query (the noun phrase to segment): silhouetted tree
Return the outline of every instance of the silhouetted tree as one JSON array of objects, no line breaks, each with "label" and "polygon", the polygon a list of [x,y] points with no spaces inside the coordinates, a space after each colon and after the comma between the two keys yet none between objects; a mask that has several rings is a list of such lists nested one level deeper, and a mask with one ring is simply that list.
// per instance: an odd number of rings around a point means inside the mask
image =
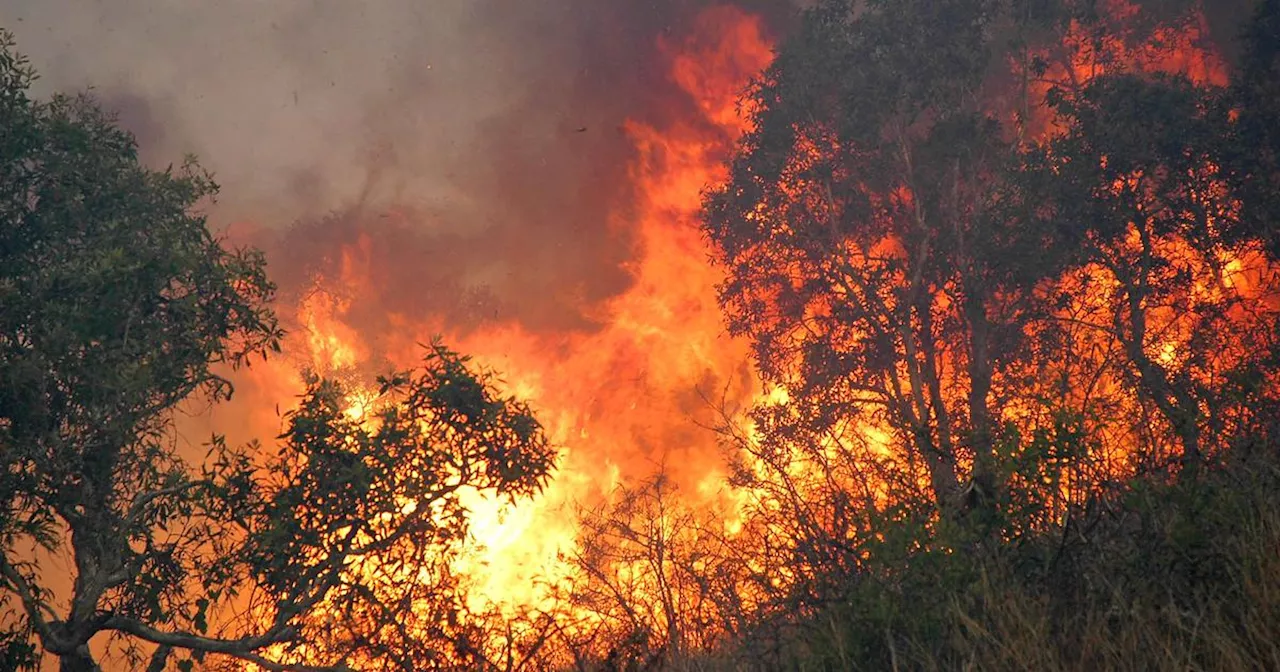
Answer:
[{"label": "silhouetted tree", "polygon": [[1211,453],[1252,430],[1271,393],[1255,382],[1267,376],[1268,360],[1276,348],[1276,298],[1271,258],[1264,251],[1255,225],[1243,217],[1239,193],[1224,167],[1230,160],[1231,116],[1221,91],[1183,78],[1120,73],[1098,78],[1076,91],[1055,91],[1053,105],[1063,134],[1045,147],[1044,203],[1077,248],[1075,279],[1056,286],[1061,301],[1086,308],[1074,319],[1119,345],[1123,381],[1137,390],[1140,402],[1150,402],[1179,445],[1178,459],[1192,468]]},{"label": "silhouetted tree", "polygon": [[1228,165],[1242,200],[1242,218],[1256,227],[1259,236],[1266,240],[1273,254],[1280,254],[1280,3],[1275,0],[1263,0],[1258,3],[1254,16],[1242,31],[1243,55],[1238,71],[1233,78],[1230,101],[1237,118],[1232,157]]},{"label": "silhouetted tree", "polygon": [[828,0],[807,14],[800,33],[788,41],[750,98],[758,108],[756,129],[745,136],[728,182],[707,197],[705,225],[729,274],[720,295],[732,331],[752,337],[764,378],[786,386],[792,402],[762,416],[762,426],[780,440],[837,446],[853,442],[869,427],[891,431],[900,471],[922,464],[936,503],[955,513],[978,501],[993,502],[1002,486],[996,463],[1005,395],[997,393],[1004,366],[1023,345],[1023,327],[1035,308],[1030,289],[1055,266],[1046,254],[1045,233],[1020,225],[1026,205],[1008,174],[1017,161],[1017,126],[988,104],[1006,83],[994,81],[988,73],[1012,53],[1005,42],[1023,16],[1001,2],[950,0],[942,2],[853,3]]},{"label": "silhouetted tree", "polygon": [[[1016,503],[1041,508],[1085,478],[1113,478],[1166,461],[1170,435],[1182,464],[1193,465],[1260,426],[1271,405],[1276,330],[1273,259],[1262,246],[1274,200],[1268,147],[1249,159],[1242,136],[1269,143],[1271,52],[1257,40],[1235,93],[1181,76],[1154,74],[1184,61],[1173,50],[1191,48],[1139,18],[1123,31],[1093,2],[857,2],[826,0],[804,14],[800,27],[746,98],[757,125],[741,142],[727,181],[707,195],[703,224],[728,275],[719,294],[731,331],[752,338],[764,380],[785,390],[785,402],[761,405],[754,414],[759,435],[748,451],[782,483],[808,479],[834,508],[815,518],[833,546],[861,523],[846,510],[926,496],[949,518],[985,520]],[[810,503],[782,491],[802,521]]]}]

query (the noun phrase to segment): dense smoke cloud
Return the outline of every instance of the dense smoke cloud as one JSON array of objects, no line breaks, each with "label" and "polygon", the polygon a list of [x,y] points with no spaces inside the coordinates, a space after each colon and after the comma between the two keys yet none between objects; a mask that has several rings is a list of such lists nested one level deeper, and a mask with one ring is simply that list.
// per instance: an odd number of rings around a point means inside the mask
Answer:
[{"label": "dense smoke cloud", "polygon": [[[619,128],[624,119],[659,115],[671,85],[653,47],[658,36],[676,29],[706,2],[600,2],[596,0],[477,0],[344,2],[308,0],[199,2],[3,0],[0,15],[42,75],[41,91],[94,89],[139,139],[145,159],[161,166],[194,152],[224,186],[214,223],[245,222],[277,233],[294,224],[284,241],[257,240],[271,249],[274,271],[286,291],[360,231],[372,237],[388,280],[406,287],[387,296],[397,310],[440,313],[460,326],[482,319],[516,319],[533,328],[589,328],[585,308],[626,288],[629,279],[621,264],[637,253],[628,229],[610,221],[610,213],[627,211],[626,162],[631,147]],[[787,2],[745,3],[775,21],[790,13]]]}]

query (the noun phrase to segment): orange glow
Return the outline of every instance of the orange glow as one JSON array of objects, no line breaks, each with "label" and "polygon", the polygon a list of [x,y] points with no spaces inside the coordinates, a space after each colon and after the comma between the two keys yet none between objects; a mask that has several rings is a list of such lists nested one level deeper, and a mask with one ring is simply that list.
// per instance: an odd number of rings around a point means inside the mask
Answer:
[{"label": "orange glow", "polygon": [[335,371],[351,368],[364,359],[367,351],[361,343],[356,331],[341,321],[338,317],[349,308],[350,299],[339,299],[326,291],[319,288],[303,299],[298,308],[298,320],[307,338],[310,356],[317,373],[328,375]]},{"label": "orange glow", "polygon": [[[613,213],[608,225],[634,234],[639,252],[625,267],[633,281],[627,291],[591,308],[595,330],[534,330],[518,322],[491,321],[465,329],[436,315],[390,314],[375,347],[351,315],[362,297],[381,292],[372,245],[366,235],[342,249],[337,277],[316,277],[314,289],[292,306],[296,327],[286,351],[320,374],[351,379],[387,363],[405,369],[418,362],[421,344],[440,333],[447,344],[499,373],[508,392],[530,403],[561,452],[555,477],[539,497],[513,506],[471,490],[463,493],[475,545],[453,567],[468,579],[468,605],[474,612],[516,613],[564,609],[561,592],[583,579],[569,560],[587,551],[579,511],[617,502],[624,487],[653,482],[676,495],[676,511],[640,497],[654,534],[673,543],[712,544],[788,533],[751,520],[746,512],[768,498],[761,492],[725,484],[734,466],[763,479],[792,478],[800,496],[834,487],[879,507],[910,488],[929,492],[928,469],[904,451],[904,431],[877,420],[838,423],[806,454],[781,454],[773,464],[756,455],[736,455],[729,466],[712,427],[721,421],[716,404],[740,410],[760,404],[783,414],[808,412],[784,384],[763,391],[751,363],[750,343],[726,335],[715,289],[723,276],[713,265],[697,220],[703,189],[726,178],[724,163],[738,137],[750,127],[751,109],[739,109],[738,96],[774,56],[759,18],[725,5],[700,12],[686,34],[660,39],[658,46],[682,100],[672,102],[697,113],[662,125],[631,119],[622,126],[635,151],[626,175],[637,196],[631,208]],[[1188,25],[1159,29],[1139,41],[1123,33],[1093,36],[1074,23],[1041,80],[1030,86],[1040,108],[1051,86],[1079,86],[1112,69],[1184,74],[1198,83],[1225,84],[1222,60],[1200,45],[1207,28],[1198,13]],[[1109,363],[1123,355],[1107,332],[1120,287],[1108,269],[1090,266],[1058,278],[1054,288],[1074,297],[1056,316],[1078,324],[1067,335],[1072,355],[1052,364],[1094,383],[1092,388],[1068,390],[1064,403],[1083,408],[1103,402],[1133,405],[1133,395]],[[1199,259],[1174,237],[1157,241],[1158,252],[1196,277],[1197,300],[1232,295],[1256,299],[1270,276],[1257,249],[1222,250],[1214,259]],[[1151,359],[1172,371],[1182,367],[1194,324],[1184,316],[1156,312],[1144,349]],[[886,284],[900,283],[915,242],[890,234],[844,253],[852,264],[884,266]],[[653,559],[618,555],[601,573],[644,596],[659,593]],[[1099,473],[1132,473],[1131,427],[1099,429],[1108,436],[1093,459]],[[963,397],[965,355],[953,349],[939,356],[940,384],[949,400]],[[262,395],[298,388],[300,377],[286,366],[272,365],[249,374]],[[927,308],[938,321],[964,319],[954,286],[934,287]],[[918,206],[915,193],[902,185],[875,200],[881,217],[901,217]],[[1052,422],[1014,400],[997,419],[1036,429]],[[346,410],[350,418],[363,421],[372,394],[357,387]],[[1127,0],[1105,1],[1110,18],[1122,24],[1140,10]],[[818,299],[805,306],[806,317],[834,323],[831,306]],[[1048,118],[1028,121],[1038,142],[1060,132]],[[1057,484],[1064,501],[1084,477],[1072,472]],[[762,549],[741,566],[759,574],[770,560]],[[784,587],[795,568],[771,568],[771,587]],[[854,340],[868,337],[843,324],[824,336]],[[691,588],[677,597],[684,612],[697,614]],[[760,444],[758,429],[748,423],[741,429],[748,447]],[[574,614],[576,622],[606,619],[608,610]],[[840,512],[816,511],[819,525],[835,525]],[[1116,251],[1134,255],[1135,233]],[[957,468],[963,478],[973,459],[961,456]],[[1013,372],[1045,380],[1056,372]],[[796,326],[794,340],[811,338]],[[1223,351],[1228,364],[1241,353]],[[759,597],[743,588],[743,601]],[[1133,188],[1122,180],[1113,189]]]},{"label": "orange glow", "polygon": [[[1207,45],[1208,26],[1204,14],[1199,10],[1192,12],[1182,24],[1174,26],[1159,26],[1146,35],[1137,35],[1130,27],[1142,9],[1130,0],[1106,0],[1098,7],[1106,30],[1102,34],[1092,31],[1074,19],[1060,44],[1034,53],[1049,65],[1043,76],[1031,81],[1030,92],[1032,110],[1044,110],[1043,104],[1049,91],[1055,86],[1075,91],[1102,74],[1124,71],[1154,74],[1181,75],[1200,85],[1224,86],[1227,82],[1227,68],[1221,57]],[[1062,130],[1043,114],[1034,114],[1026,123],[1034,138],[1041,139],[1058,134]]]},{"label": "orange glow", "polygon": [[[714,289],[721,276],[711,266],[696,220],[703,186],[722,177],[722,160],[746,123],[733,112],[736,96],[772,56],[757,18],[725,6],[702,12],[685,41],[660,43],[671,63],[673,79],[707,116],[661,129],[631,121],[624,128],[636,147],[637,157],[627,173],[641,195],[633,217],[617,216],[612,225],[637,229],[642,253],[632,264],[633,287],[604,305],[596,317],[605,327],[591,334],[531,334],[516,325],[494,325],[449,341],[501,372],[510,385],[533,404],[563,452],[559,473],[542,498],[504,513],[477,501],[484,518],[472,522],[477,537],[487,549],[477,563],[487,569],[475,573],[481,587],[472,598],[525,605],[539,601],[532,580],[539,573],[557,577],[557,551],[570,552],[578,530],[568,505],[608,496],[618,483],[641,480],[662,467],[678,482],[687,497],[715,499],[721,491],[720,455],[714,434],[694,423],[710,424],[712,416],[698,392],[711,397],[725,391],[740,404],[748,401],[756,386],[749,370],[747,345],[724,335]],[[448,333],[448,325],[427,325],[423,331],[438,329]]]},{"label": "orange glow", "polygon": [[[498,372],[509,392],[531,403],[561,453],[557,472],[541,497],[512,506],[471,491],[462,493],[476,547],[455,564],[470,582],[469,605],[474,610],[553,609],[549,589],[569,582],[572,569],[561,557],[574,555],[580,532],[575,508],[607,502],[620,484],[640,482],[663,470],[680,491],[684,506],[723,513],[723,529],[731,533],[742,527],[734,512],[741,500],[723,487],[725,477],[717,435],[705,427],[716,422],[713,400],[742,408],[755,400],[758,384],[750,368],[748,344],[725,335],[714,289],[721,276],[709,263],[709,252],[696,222],[703,187],[724,177],[723,161],[749,121],[737,110],[737,99],[751,78],[769,64],[773,54],[759,19],[733,7],[708,8],[696,17],[688,33],[658,42],[673,84],[699,114],[662,126],[631,120],[623,127],[636,152],[626,174],[638,197],[630,210],[613,215],[610,226],[634,231],[641,252],[627,266],[634,279],[629,290],[594,308],[593,319],[603,326],[593,331],[531,331],[519,323],[491,322],[464,333],[434,315],[389,315],[392,331],[379,335],[378,353],[399,369],[416,364],[422,344],[438,333],[451,346]],[[361,235],[355,244],[342,248],[338,277],[318,277],[294,308],[294,327],[285,352],[322,375],[343,377],[349,382],[378,365],[351,314],[363,295],[380,291],[369,237]],[[300,377],[282,366],[267,366],[249,374],[257,388],[280,390],[298,385]],[[347,414],[362,420],[370,395],[356,386]],[[620,577],[641,571],[623,564],[613,569]]]}]

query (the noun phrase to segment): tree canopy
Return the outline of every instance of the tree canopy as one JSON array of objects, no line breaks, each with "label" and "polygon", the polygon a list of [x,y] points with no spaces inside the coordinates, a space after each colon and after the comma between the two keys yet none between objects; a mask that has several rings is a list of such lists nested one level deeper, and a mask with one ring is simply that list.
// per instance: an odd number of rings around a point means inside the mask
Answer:
[{"label": "tree canopy", "polygon": [[762,405],[756,413],[762,439],[753,452],[785,475],[790,461],[808,462],[827,477],[818,487],[873,512],[885,502],[928,501],[947,516],[1008,512],[1013,500],[1063,496],[1042,482],[1096,483],[1146,470],[1187,471],[1262,427],[1274,403],[1276,298],[1262,217],[1274,190],[1259,162],[1233,175],[1233,157],[1270,156],[1246,147],[1269,140],[1267,123],[1236,121],[1263,115],[1258,70],[1275,66],[1254,47],[1242,90],[1181,66],[1191,48],[1154,28],[1117,31],[1092,4],[963,0],[858,3],[826,0],[808,12],[748,97],[757,123],[740,144],[727,181],[707,194],[703,224],[728,275],[719,295],[732,331],[753,339],[762,375],[787,391],[788,403]]}]

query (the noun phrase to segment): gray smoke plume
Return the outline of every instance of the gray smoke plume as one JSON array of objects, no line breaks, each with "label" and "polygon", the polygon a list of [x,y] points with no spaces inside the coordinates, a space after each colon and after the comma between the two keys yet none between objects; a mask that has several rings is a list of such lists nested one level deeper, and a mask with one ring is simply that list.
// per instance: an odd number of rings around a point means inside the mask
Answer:
[{"label": "gray smoke plume", "polygon": [[[671,88],[653,45],[660,34],[675,31],[707,2],[564,0],[223,0],[218,2],[137,0],[0,0],[0,24],[10,28],[41,74],[41,92],[91,88],[139,139],[145,161],[160,167],[195,153],[224,187],[212,218],[216,226],[243,221],[281,235],[266,241],[275,275],[286,290],[361,231],[375,238],[379,266],[404,288],[390,299],[401,309],[442,314],[461,325],[491,318],[518,319],[531,328],[587,328],[580,309],[624,290],[629,278],[619,265],[635,253],[629,230],[609,223],[609,213],[627,210],[625,170],[630,145],[618,129],[624,119],[656,114]],[[738,3],[778,21],[791,12],[786,0]]]}]

